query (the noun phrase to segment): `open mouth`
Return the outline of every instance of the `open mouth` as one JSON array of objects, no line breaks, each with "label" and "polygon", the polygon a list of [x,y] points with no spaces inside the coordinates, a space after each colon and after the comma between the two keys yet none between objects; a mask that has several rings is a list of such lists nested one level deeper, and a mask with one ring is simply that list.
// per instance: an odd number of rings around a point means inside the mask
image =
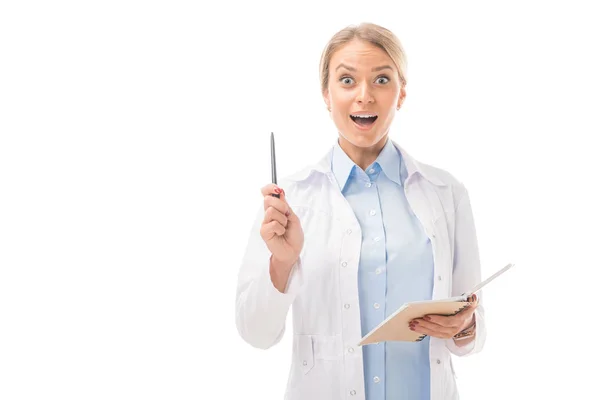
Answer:
[{"label": "open mouth", "polygon": [[373,114],[365,115],[352,115],[351,113],[350,117],[352,120],[354,122],[361,127],[365,127],[365,128],[369,127],[374,124],[377,118],[378,118],[377,115]]}]

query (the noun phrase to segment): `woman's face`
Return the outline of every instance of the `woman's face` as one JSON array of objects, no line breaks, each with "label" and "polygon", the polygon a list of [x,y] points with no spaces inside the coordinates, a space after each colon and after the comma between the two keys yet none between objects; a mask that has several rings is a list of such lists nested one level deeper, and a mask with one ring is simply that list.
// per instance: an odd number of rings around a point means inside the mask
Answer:
[{"label": "woman's face", "polygon": [[352,144],[358,147],[373,147],[386,136],[395,115],[396,109],[400,107],[405,96],[405,91],[401,84],[397,68],[385,51],[367,42],[360,40],[353,40],[339,49],[333,54],[330,62],[329,83],[323,94],[326,103],[331,113],[332,118],[340,134]]}]

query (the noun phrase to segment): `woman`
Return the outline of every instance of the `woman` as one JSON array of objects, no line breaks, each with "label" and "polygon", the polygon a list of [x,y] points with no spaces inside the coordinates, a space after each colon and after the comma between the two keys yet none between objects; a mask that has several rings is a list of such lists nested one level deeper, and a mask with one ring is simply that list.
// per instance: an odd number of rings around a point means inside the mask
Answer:
[{"label": "woman", "polygon": [[391,32],[373,23],[344,29],[335,34],[324,50],[321,61],[321,88],[324,100],[338,131],[338,141],[319,163],[281,181],[279,186],[269,184],[262,188],[264,203],[257,217],[239,273],[236,309],[237,328],[242,338],[253,346],[266,349],[278,343],[284,334],[287,312],[293,308],[293,354],[286,394],[286,399],[365,399],[369,400],[400,399],[458,399],[451,355],[463,356],[480,351],[485,341],[484,313],[480,301],[473,299],[473,305],[454,316],[428,316],[411,322],[411,329],[427,335],[422,342],[389,342],[357,347],[361,338],[407,301],[438,299],[461,294],[480,282],[479,252],[469,197],[465,187],[449,173],[417,161],[388,136],[390,126],[406,95],[406,62],[401,44]]}]

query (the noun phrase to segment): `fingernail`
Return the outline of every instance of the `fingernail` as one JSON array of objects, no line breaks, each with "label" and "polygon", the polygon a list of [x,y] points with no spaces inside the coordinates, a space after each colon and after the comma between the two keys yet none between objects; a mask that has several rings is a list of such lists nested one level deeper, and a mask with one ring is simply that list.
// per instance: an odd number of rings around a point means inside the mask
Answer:
[{"label": "fingernail", "polygon": [[412,326],[411,325],[410,330],[414,331],[416,329],[414,328],[416,327]]},{"label": "fingernail", "polygon": [[432,319],[428,316],[426,316],[422,318],[425,319],[423,320],[429,321]]},{"label": "fingernail", "polygon": [[418,321],[413,321],[412,324],[417,325],[418,325]]},{"label": "fingernail", "polygon": [[276,192],[274,193],[280,194],[284,191],[278,187],[275,187],[274,191]]},{"label": "fingernail", "polygon": [[286,210],[285,216],[288,217],[289,217],[290,213],[290,210],[288,210],[287,212]]}]

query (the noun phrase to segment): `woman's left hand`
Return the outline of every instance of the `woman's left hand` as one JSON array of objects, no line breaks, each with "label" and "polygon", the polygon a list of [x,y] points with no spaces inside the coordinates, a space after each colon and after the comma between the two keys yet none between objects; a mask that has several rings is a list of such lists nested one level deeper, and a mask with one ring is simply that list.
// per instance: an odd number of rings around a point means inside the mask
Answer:
[{"label": "woman's left hand", "polygon": [[468,299],[472,304],[455,315],[451,316],[433,315],[427,315],[422,318],[417,318],[410,322],[409,326],[411,330],[433,337],[444,339],[449,339],[470,326],[474,321],[475,316],[474,313],[478,305],[478,299],[475,294]]}]

